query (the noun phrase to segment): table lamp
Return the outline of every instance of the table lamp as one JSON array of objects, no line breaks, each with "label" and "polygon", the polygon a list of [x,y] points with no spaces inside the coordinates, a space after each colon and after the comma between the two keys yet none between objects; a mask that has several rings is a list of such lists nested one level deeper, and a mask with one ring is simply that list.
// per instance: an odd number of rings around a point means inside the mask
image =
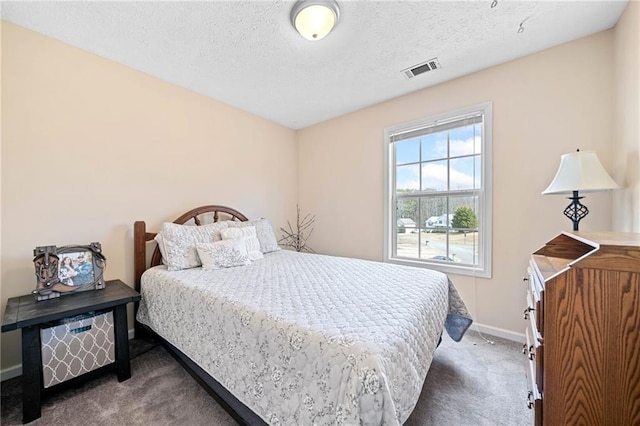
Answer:
[{"label": "table lamp", "polygon": [[586,206],[580,203],[580,199],[585,198],[579,196],[579,191],[586,192],[593,192],[614,189],[619,187],[616,183],[609,175],[603,167],[594,151],[581,151],[578,149],[575,153],[563,154],[561,160],[558,170],[552,182],[542,193],[543,195],[550,194],[567,194],[572,193],[572,197],[566,197],[572,201],[564,210],[564,215],[573,221],[573,230],[578,232],[578,225],[581,219],[585,217],[589,212]]}]

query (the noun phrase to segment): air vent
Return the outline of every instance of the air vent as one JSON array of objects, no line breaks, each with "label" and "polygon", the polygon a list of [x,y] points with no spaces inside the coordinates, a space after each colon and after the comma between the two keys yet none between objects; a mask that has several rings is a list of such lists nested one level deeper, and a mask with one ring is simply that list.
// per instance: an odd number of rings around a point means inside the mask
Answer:
[{"label": "air vent", "polygon": [[436,57],[428,60],[423,63],[416,65],[402,71],[405,77],[409,79],[425,73],[431,71],[441,68],[441,67]]}]

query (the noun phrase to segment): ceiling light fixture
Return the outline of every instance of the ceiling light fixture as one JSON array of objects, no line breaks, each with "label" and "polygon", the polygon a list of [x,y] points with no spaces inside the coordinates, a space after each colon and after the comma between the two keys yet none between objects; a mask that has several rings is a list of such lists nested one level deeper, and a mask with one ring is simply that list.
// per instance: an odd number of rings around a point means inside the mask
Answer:
[{"label": "ceiling light fixture", "polygon": [[296,29],[305,39],[313,41],[321,39],[328,35],[337,24],[339,19],[339,8],[337,2],[333,0],[298,0],[291,9],[291,22]]}]

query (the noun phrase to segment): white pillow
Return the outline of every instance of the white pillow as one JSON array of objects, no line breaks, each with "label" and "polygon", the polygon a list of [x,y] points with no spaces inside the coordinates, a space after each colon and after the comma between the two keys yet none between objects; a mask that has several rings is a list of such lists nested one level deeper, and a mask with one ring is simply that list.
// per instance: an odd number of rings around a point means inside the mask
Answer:
[{"label": "white pillow", "polygon": [[229,228],[221,230],[222,240],[228,240],[233,239],[242,241],[245,243],[249,258],[251,261],[261,259],[264,257],[260,249],[260,244],[257,238],[255,226],[246,226],[248,227],[234,228]]},{"label": "white pillow", "polygon": [[158,243],[163,257],[163,261],[167,266],[170,271],[192,268],[201,266],[201,262],[197,252],[196,243],[210,243],[221,240],[221,230],[226,229],[229,225],[225,222],[218,222],[201,226],[181,225],[165,222],[155,239]]},{"label": "white pillow", "polygon": [[226,240],[210,243],[197,243],[196,246],[198,254],[202,262],[202,269],[216,269],[227,268],[237,266],[245,266],[251,263],[249,259],[244,241],[240,240]]},{"label": "white pillow", "polygon": [[236,227],[240,228],[242,227],[255,226],[256,230],[256,234],[260,244],[260,251],[263,253],[267,253],[280,250],[277,240],[271,225],[268,219],[263,218],[259,219],[255,219],[242,222],[243,221],[228,221],[229,228]]},{"label": "white pillow", "polygon": [[159,251],[160,250],[162,261],[162,263],[166,265],[166,251],[161,233],[157,233],[154,239],[157,243]]}]

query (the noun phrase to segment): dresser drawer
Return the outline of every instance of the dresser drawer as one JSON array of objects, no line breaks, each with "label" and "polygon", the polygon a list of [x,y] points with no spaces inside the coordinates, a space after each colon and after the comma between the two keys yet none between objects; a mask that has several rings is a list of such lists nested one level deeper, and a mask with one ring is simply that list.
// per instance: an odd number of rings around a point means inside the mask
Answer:
[{"label": "dresser drawer", "polygon": [[535,337],[535,331],[531,328],[527,326],[525,333],[526,342],[523,346],[523,352],[528,359],[533,364],[534,370],[532,377],[534,379],[534,383],[538,391],[542,394],[543,388],[543,372],[544,350],[544,346]]},{"label": "dresser drawer", "polygon": [[533,334],[536,338],[541,337],[538,328],[537,313],[539,308],[539,304],[534,302],[533,296],[529,291],[526,296],[527,306],[524,316],[524,319],[529,321],[529,326]]},{"label": "dresser drawer", "polygon": [[527,359],[525,367],[527,378],[527,398],[526,403],[528,408],[533,411],[534,419],[533,425],[542,425],[542,394],[538,389],[535,381],[536,371],[535,363],[533,360]]},{"label": "dresser drawer", "polygon": [[535,322],[538,333],[542,336],[544,335],[544,283],[538,271],[533,262],[531,262],[528,271],[528,291],[531,297],[530,307],[535,310]]}]

